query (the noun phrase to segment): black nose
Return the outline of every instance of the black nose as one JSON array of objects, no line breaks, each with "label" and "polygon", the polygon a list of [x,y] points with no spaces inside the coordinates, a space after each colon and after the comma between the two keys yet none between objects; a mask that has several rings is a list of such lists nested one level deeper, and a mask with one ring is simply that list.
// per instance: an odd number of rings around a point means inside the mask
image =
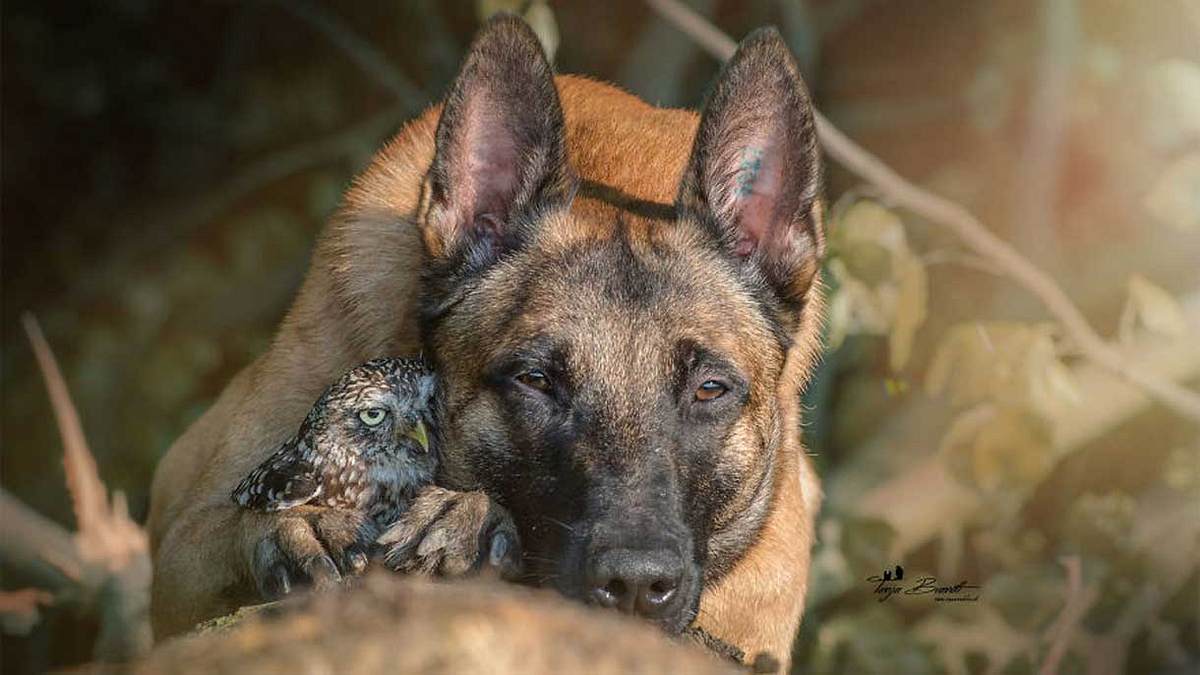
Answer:
[{"label": "black nose", "polygon": [[683,562],[679,555],[669,550],[651,550],[611,549],[594,556],[588,577],[588,591],[590,600],[602,606],[618,608],[625,612],[651,618],[660,618],[665,615],[677,595],[683,574]]}]

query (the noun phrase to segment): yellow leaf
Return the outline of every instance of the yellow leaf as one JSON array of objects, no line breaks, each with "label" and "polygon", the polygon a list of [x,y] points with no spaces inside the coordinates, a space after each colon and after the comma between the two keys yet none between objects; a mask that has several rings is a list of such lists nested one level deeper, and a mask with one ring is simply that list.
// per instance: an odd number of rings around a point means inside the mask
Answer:
[{"label": "yellow leaf", "polygon": [[870,243],[890,251],[893,255],[908,253],[907,242],[902,222],[898,215],[877,202],[867,199],[860,199],[841,212],[837,228],[833,232],[833,244],[840,249],[853,245],[863,243]]},{"label": "yellow leaf", "polygon": [[957,325],[947,332],[936,350],[926,377],[926,391],[931,395],[948,394],[956,405],[967,405],[986,400],[1013,406],[1029,406],[1044,413],[1050,403],[1062,397],[1069,401],[1075,395],[1069,376],[1058,359],[1051,324],[1030,324],[1015,322],[977,322]]},{"label": "yellow leaf", "polygon": [[553,11],[545,0],[476,0],[476,12],[480,21],[485,21],[498,12],[508,12],[520,15],[530,26],[537,36],[549,61],[553,63],[557,48],[560,43],[560,37]]},{"label": "yellow leaf", "polygon": [[534,0],[524,12],[523,17],[529,24],[537,35],[548,60],[553,63],[560,41],[560,37],[554,13],[547,3],[543,0]]},{"label": "yellow leaf", "polygon": [[1144,206],[1154,218],[1163,223],[1183,231],[1191,231],[1200,228],[1200,153],[1193,152],[1178,159],[1168,166],[1144,199]]},{"label": "yellow leaf", "polygon": [[897,298],[889,341],[889,360],[892,371],[896,372],[902,369],[909,359],[915,334],[926,318],[927,313],[928,285],[926,272],[923,264],[913,256],[909,256],[904,259],[901,267]]},{"label": "yellow leaf", "polygon": [[996,492],[1015,489],[1030,489],[1042,480],[1052,465],[1053,455],[1051,449],[1049,431],[1045,424],[1026,410],[1016,407],[997,408],[990,405],[983,405],[969,410],[955,418],[945,434],[939,448],[939,455],[950,473],[960,480],[985,492]]},{"label": "yellow leaf", "polygon": [[1187,333],[1187,323],[1179,304],[1169,293],[1140,275],[1136,274],[1130,277],[1128,285],[1130,302],[1139,321],[1148,331],[1168,337],[1180,337]]},{"label": "yellow leaf", "polygon": [[1167,148],[1177,147],[1195,140],[1200,140],[1200,64],[1189,60],[1174,58],[1158,62],[1149,69],[1146,76],[1146,102],[1150,107],[1146,122],[1152,140],[1157,144]]}]

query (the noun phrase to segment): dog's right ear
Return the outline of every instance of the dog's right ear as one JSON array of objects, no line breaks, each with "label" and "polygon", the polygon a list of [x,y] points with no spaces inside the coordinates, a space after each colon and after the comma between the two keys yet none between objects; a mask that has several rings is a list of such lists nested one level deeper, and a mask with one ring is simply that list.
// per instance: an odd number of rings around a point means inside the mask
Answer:
[{"label": "dog's right ear", "polygon": [[534,31],[516,16],[502,14],[488,21],[475,40],[446,98],[436,134],[436,151],[424,188],[420,228],[426,250],[435,260],[461,256],[476,263],[489,261],[520,244],[533,213],[569,202],[575,183],[566,158],[564,117],[550,67]]}]

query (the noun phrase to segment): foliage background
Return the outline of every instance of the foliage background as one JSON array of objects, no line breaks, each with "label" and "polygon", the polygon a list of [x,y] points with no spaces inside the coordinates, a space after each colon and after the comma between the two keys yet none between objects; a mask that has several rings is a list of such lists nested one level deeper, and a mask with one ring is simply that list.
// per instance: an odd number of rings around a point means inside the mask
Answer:
[{"label": "foliage background", "polygon": [[[474,2],[208,3],[9,0],[3,7],[2,221],[0,485],[39,511],[70,527],[57,433],[17,317],[35,310],[60,358],[106,482],[129,495],[135,517],[142,518],[156,460],[240,368],[264,350],[305,269],[314,236],[346,185],[381,140],[443,92],[483,10]],[[1034,299],[937,227],[893,208],[872,189],[831,167],[833,254],[826,275],[835,291],[827,357],[811,390],[806,435],[829,491],[798,662],[809,673],[1033,672],[1045,658],[1064,603],[1074,598],[1084,609],[1061,672],[1186,672],[1200,665],[1200,448],[1196,425],[1144,400],[1088,365]],[[1148,367],[1195,387],[1200,373],[1200,7],[1194,0],[1129,3],[1106,0],[693,0],[689,3],[735,37],[765,22],[779,25],[802,63],[818,105],[837,125],[908,178],[960,202],[1061,284],[1099,330]],[[639,2],[550,2],[559,70],[605,78],[661,105],[696,107],[719,64]],[[50,607],[29,634],[5,634],[0,665],[7,672],[36,671],[86,660],[96,628],[86,618]],[[864,578],[898,562],[911,571],[982,584],[981,602],[956,606],[898,598],[879,604]],[[408,81],[389,82],[337,37],[340,26],[363,38]],[[1078,556],[1083,589],[1069,594],[1060,556]],[[5,591],[23,586],[10,570],[0,570]]]}]

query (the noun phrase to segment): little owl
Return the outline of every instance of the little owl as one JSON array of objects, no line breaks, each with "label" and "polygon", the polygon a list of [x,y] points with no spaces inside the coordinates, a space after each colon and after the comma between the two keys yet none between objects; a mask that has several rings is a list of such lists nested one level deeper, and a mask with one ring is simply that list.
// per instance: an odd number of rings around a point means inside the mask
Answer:
[{"label": "little owl", "polygon": [[431,441],[432,415],[436,382],[434,374],[422,360],[383,358],[370,361],[349,371],[320,395],[295,435],[246,477],[232,493],[232,500],[242,507],[276,512],[305,504],[355,510],[369,515],[381,529],[395,520],[405,509],[416,490],[432,481],[437,459]]}]

